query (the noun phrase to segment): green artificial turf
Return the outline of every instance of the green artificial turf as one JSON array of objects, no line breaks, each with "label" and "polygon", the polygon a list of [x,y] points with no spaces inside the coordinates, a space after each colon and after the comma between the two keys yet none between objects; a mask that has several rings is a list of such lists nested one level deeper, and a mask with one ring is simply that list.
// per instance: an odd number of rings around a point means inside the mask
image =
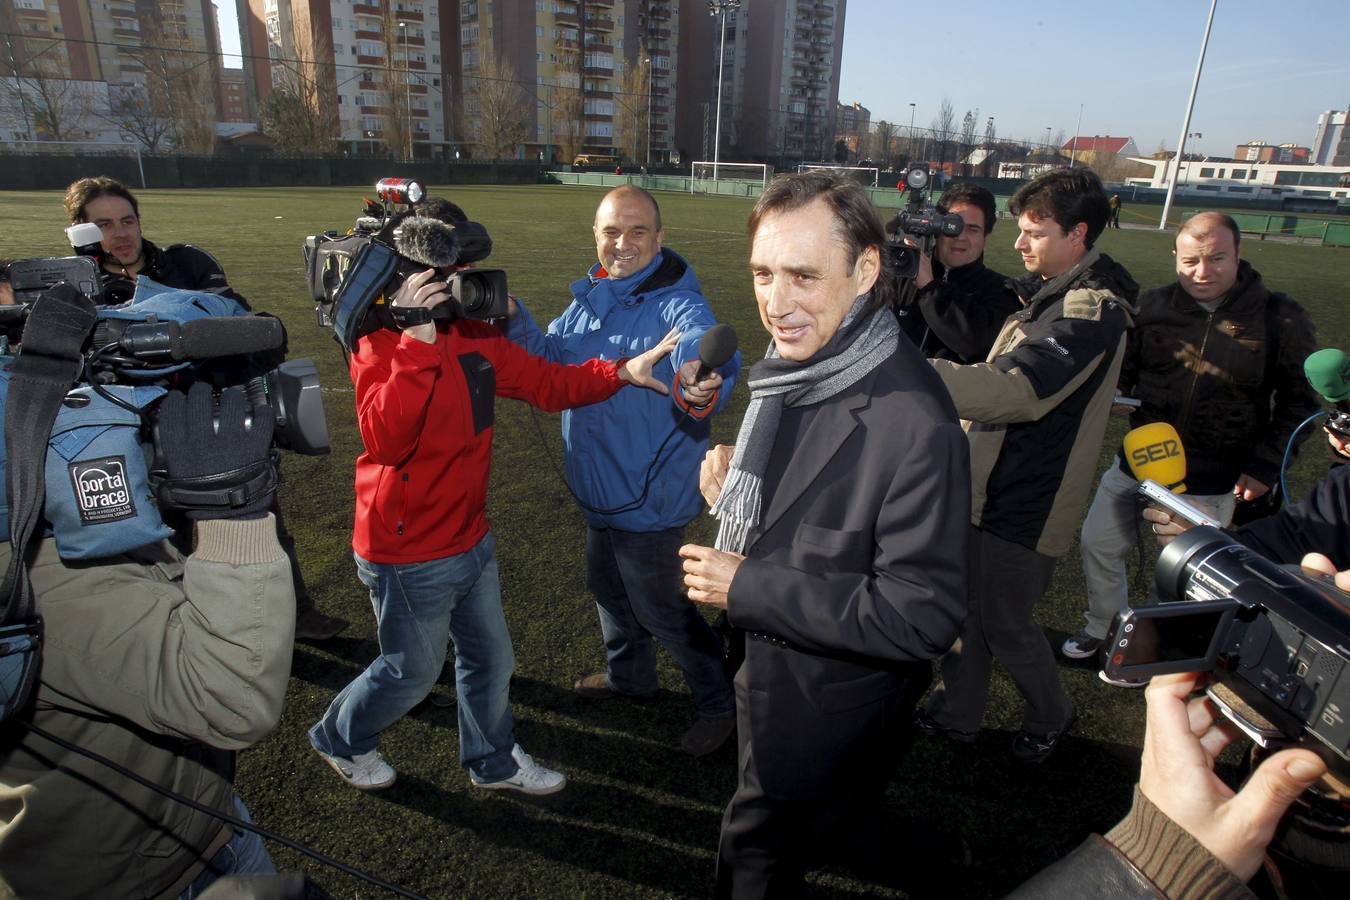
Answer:
[{"label": "green artificial turf", "polygon": [[[256,308],[282,316],[289,329],[291,355],[315,357],[322,373],[333,454],[320,458],[286,457],[283,506],[299,547],[304,575],[321,609],[353,621],[344,635],[322,646],[297,645],[288,704],[276,732],[239,757],[238,787],[257,821],[333,856],[430,896],[704,896],[710,893],[720,815],[736,783],[733,747],[695,761],[676,748],[693,712],[682,679],[667,655],[660,658],[661,696],[649,702],[588,704],[571,693],[572,682],[604,664],[598,622],[584,582],[583,523],[549,461],[561,459],[557,419],[509,401],[499,402],[490,506],[517,664],[512,693],[518,739],[531,754],[569,775],[567,790],[542,800],[473,790],[459,764],[455,710],[424,707],[386,731],[380,748],[400,773],[396,786],[378,794],[362,794],[342,784],[310,750],[304,733],[332,699],[376,654],[372,614],[351,562],[352,463],[359,450],[348,377],[330,332],[317,329],[301,271],[301,242],[306,233],[348,226],[360,208],[361,189],[140,191],[145,235],[162,244],[185,240],[209,249]],[[876,825],[875,866],[814,873],[811,887],[823,895],[980,897],[1000,894],[1125,813],[1138,768],[1143,694],[1104,686],[1089,664],[1060,661],[1062,678],[1080,713],[1079,724],[1050,761],[1034,769],[1013,764],[1007,749],[1022,715],[1018,693],[1001,671],[995,677],[981,739],[971,747],[921,738],[903,759]],[[459,187],[443,191],[492,231],[492,263],[507,270],[512,288],[544,323],[565,306],[568,283],[595,261],[590,225],[599,189],[542,187]],[[691,260],[720,319],[736,326],[747,363],[760,357],[766,343],[748,277],[744,228],[749,201],[663,193],[666,243]],[[1277,287],[1303,303],[1316,318],[1321,346],[1346,346],[1350,332],[1341,295],[1350,278],[1350,250],[1249,241],[1243,254]],[[64,252],[58,192],[0,194],[0,257]],[[1147,288],[1172,279],[1171,236],[1143,230],[1108,230],[1099,243]],[[1055,647],[1082,624],[1083,582],[1076,550],[1066,557],[1037,615]],[[304,867],[336,897],[378,897],[386,894],[274,845],[271,849],[280,868]],[[1005,220],[992,233],[986,261],[1003,272],[1019,273],[1014,224]],[[1317,435],[1290,479],[1299,493],[1326,468]],[[743,384],[714,426],[715,440],[732,442],[747,397]],[[969,865],[943,865],[962,839],[971,851]],[[691,539],[711,542],[710,520],[702,516],[690,529]],[[1109,434],[1106,455],[1125,429],[1118,419]]]}]

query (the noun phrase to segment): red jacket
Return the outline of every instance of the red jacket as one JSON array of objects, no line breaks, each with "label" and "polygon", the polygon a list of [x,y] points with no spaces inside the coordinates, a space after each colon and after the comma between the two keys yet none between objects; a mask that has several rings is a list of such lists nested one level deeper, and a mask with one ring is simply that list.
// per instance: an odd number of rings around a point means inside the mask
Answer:
[{"label": "red jacket", "polygon": [[441,558],[469,550],[488,532],[485,503],[489,478],[494,396],[514,397],[551,412],[606,400],[625,384],[617,375],[617,364],[597,361],[564,367],[530,355],[487,323],[459,319],[439,331],[435,345],[389,330],[380,330],[361,338],[349,364],[356,391],[358,425],[366,451],[356,459],[354,551],[369,562],[408,563]]}]

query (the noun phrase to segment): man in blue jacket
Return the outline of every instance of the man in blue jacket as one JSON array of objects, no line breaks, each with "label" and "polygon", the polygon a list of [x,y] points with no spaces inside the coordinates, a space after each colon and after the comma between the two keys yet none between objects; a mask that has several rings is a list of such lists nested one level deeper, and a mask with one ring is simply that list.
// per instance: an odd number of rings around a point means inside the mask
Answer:
[{"label": "man in blue jacket", "polygon": [[587,581],[596,599],[607,655],[606,671],[582,677],[574,687],[579,695],[592,699],[651,696],[657,692],[654,637],[675,657],[691,690],[698,718],[681,740],[682,749],[696,756],[712,752],[734,732],[734,695],[722,664],[721,643],[698,611],[681,596],[681,547],[686,524],[702,510],[697,473],[708,443],[710,415],[726,405],[739,368],[739,354],[713,374],[698,380],[700,336],[716,322],[690,265],[676,253],[662,247],[663,234],[658,203],[646,190],[624,185],[607,193],[597,210],[594,227],[599,263],[571,287],[573,301],[543,334],[522,304],[514,304],[507,335],[533,353],[561,363],[632,357],[658,343],[674,327],[682,333],[678,347],[652,373],[674,384],[669,397],[650,392],[622,392],[608,400],[562,413],[566,477],[587,521]]}]

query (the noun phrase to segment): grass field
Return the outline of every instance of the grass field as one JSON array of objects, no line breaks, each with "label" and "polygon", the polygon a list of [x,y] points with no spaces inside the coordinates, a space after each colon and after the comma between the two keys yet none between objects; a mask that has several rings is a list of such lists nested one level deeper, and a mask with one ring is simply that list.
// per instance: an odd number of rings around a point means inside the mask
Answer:
[{"label": "grass field", "polygon": [[[321,647],[297,645],[287,708],[276,732],[239,758],[238,787],[258,822],[428,896],[703,896],[710,893],[719,817],[735,783],[733,748],[693,761],[675,746],[693,713],[680,674],[663,654],[661,697],[644,704],[589,705],[570,693],[573,680],[603,665],[597,616],[583,582],[583,523],[545,457],[560,454],[556,418],[537,414],[549,447],[542,447],[525,406],[499,403],[490,512],[497,535],[505,605],[518,661],[512,692],[518,737],[526,750],[570,776],[566,792],[535,800],[473,790],[458,763],[455,711],[426,706],[386,732],[381,748],[400,774],[393,789],[370,796],[345,787],[309,749],[305,734],[336,692],[377,654],[372,617],[351,560],[352,463],[359,450],[348,378],[330,333],[317,329],[299,266],[303,235],[349,224],[360,208],[361,189],[355,189],[147,191],[140,194],[145,234],[161,244],[185,239],[211,250],[253,305],[286,320],[293,356],[313,356],[323,372],[333,454],[322,459],[287,458],[283,503],[299,545],[305,575],[321,608],[353,620],[346,634]],[[1081,714],[1077,729],[1045,766],[1030,769],[1013,764],[1007,748],[1020,720],[1020,701],[1009,679],[997,674],[981,739],[971,747],[921,739],[907,755],[889,790],[887,812],[876,829],[885,852],[878,869],[841,869],[813,874],[812,887],[824,896],[997,896],[1077,844],[1088,832],[1108,829],[1128,808],[1142,732],[1142,694],[1105,687],[1089,666],[1061,662],[1061,675]],[[445,192],[491,229],[497,249],[490,261],[508,271],[513,288],[545,322],[565,305],[567,284],[595,260],[589,225],[600,191],[567,187],[474,187]],[[759,357],[765,344],[747,273],[744,228],[748,201],[663,194],[666,242],[692,261],[719,317],[738,329],[747,363]],[[1252,241],[1243,252],[1272,284],[1302,302],[1316,317],[1321,346],[1350,346],[1343,294],[1350,277],[1350,252]],[[64,252],[58,193],[1,194],[0,257]],[[1171,280],[1170,236],[1129,229],[1108,231],[1099,246],[1128,266],[1141,286]],[[1038,616],[1055,646],[1081,625],[1082,585],[1076,550],[1065,559]],[[384,893],[272,846],[279,867],[305,867],[337,897],[377,897]],[[1011,223],[1001,222],[991,236],[987,262],[1003,272],[1020,272]],[[930,841],[962,836],[972,851],[969,865],[939,870]],[[1316,438],[1291,478],[1300,493],[1327,465]],[[748,396],[738,385],[733,407],[714,422],[714,439],[731,442]],[[692,526],[692,537],[711,539],[705,516]]]}]

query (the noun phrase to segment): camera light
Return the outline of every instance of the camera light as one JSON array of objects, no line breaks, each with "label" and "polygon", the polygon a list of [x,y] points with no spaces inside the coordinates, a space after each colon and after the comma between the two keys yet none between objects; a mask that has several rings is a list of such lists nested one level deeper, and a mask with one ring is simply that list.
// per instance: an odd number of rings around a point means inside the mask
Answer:
[{"label": "camera light", "polygon": [[426,196],[424,187],[421,183],[413,179],[391,178],[385,178],[378,181],[375,186],[376,195],[382,202],[397,204],[414,204],[423,200]]}]

